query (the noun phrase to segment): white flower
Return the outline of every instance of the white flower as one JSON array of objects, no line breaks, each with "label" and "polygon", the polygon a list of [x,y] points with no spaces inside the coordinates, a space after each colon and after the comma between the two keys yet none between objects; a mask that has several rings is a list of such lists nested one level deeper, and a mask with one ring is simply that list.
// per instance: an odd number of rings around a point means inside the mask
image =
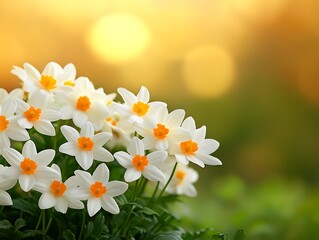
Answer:
[{"label": "white flower", "polygon": [[63,213],[67,213],[66,212],[68,208],[79,209],[83,209],[84,205],[77,197],[78,179],[74,176],[71,177],[64,182],[62,182],[62,178],[60,168],[54,163],[51,167],[57,171],[58,175],[54,180],[38,182],[33,189],[37,191],[42,193],[38,203],[40,209],[48,209],[54,207],[56,211]]},{"label": "white flower", "polygon": [[202,167],[206,165],[222,165],[221,161],[215,157],[209,155],[218,149],[219,144],[216,140],[210,139],[205,139],[206,133],[206,127],[204,126],[198,129],[196,129],[195,121],[191,116],[183,121],[182,127],[190,132],[192,137],[185,141],[180,142],[179,144],[174,146],[174,147],[170,153],[174,154],[178,162],[182,163],[187,165],[190,161]]},{"label": "white flower", "polygon": [[165,179],[164,174],[159,170],[158,166],[162,164],[167,157],[167,151],[156,151],[152,152],[145,156],[144,146],[142,141],[136,137],[134,137],[131,142],[127,150],[129,152],[127,153],[123,151],[117,152],[113,155],[116,159],[121,165],[127,169],[124,176],[125,181],[130,182],[134,181],[138,179],[143,175],[147,179],[151,181],[164,181]]},{"label": "white flower", "polygon": [[[194,183],[198,180],[198,174],[194,169],[190,168],[183,164],[178,164],[171,180],[166,189],[167,192],[180,195],[184,194],[190,197],[194,197],[198,194],[197,193],[196,189],[193,184]],[[166,176],[168,180],[171,173],[172,172],[167,172]],[[161,184],[162,188],[164,184]]]},{"label": "white flower", "polygon": [[41,74],[40,74],[38,70],[28,63],[26,63],[22,66],[25,68],[21,68],[14,66],[14,68],[11,72],[16,75],[22,80],[23,84],[23,89],[27,92],[31,94],[31,95],[38,90],[44,90],[52,99],[54,94],[58,91],[67,91],[69,87],[64,83],[66,82],[74,80],[75,76],[75,67],[71,64],[67,65],[64,69],[58,64],[54,62],[49,62],[46,66]]},{"label": "white flower", "polygon": [[[103,127],[105,120],[109,115],[108,107],[107,107],[106,103],[110,101],[110,97],[104,93],[102,89],[95,89],[93,84],[88,78],[80,77],[75,81],[75,85],[72,89],[72,91],[67,94],[60,92],[56,94],[56,100],[61,106],[60,112],[62,113],[62,119],[72,119],[76,126],[80,127],[88,121],[92,123],[95,131],[99,131]],[[115,95],[110,96],[115,98]]]},{"label": "white flower", "polygon": [[11,99],[23,99],[24,93],[22,89],[19,88],[12,90],[9,94],[5,89],[1,88],[0,89],[0,104],[3,104],[6,100]]},{"label": "white flower", "polygon": [[142,125],[137,125],[136,130],[138,134],[144,137],[142,140],[146,149],[151,149],[155,148],[159,150],[165,150],[169,148],[173,143],[183,141],[190,138],[190,134],[187,130],[180,127],[181,124],[185,115],[185,111],[180,109],[179,110],[175,110],[169,113],[166,107],[161,107],[157,112],[157,113],[151,121],[147,121]]},{"label": "white flower", "polygon": [[11,189],[15,185],[17,181],[13,179],[9,179],[5,178],[2,177],[4,171],[8,168],[1,165],[0,166],[0,205],[10,205],[14,204],[12,202],[11,196],[5,191]]},{"label": "white flower", "polygon": [[4,148],[10,147],[10,139],[12,139],[18,141],[25,141],[29,139],[30,139],[28,132],[23,128],[19,126],[16,122],[14,114],[16,110],[17,105],[15,100],[11,99],[7,99],[1,106],[0,104],[0,151]]},{"label": "white flower", "polygon": [[65,125],[61,127],[62,133],[68,142],[65,143],[60,146],[59,151],[63,153],[67,154],[71,156],[75,156],[75,158],[79,165],[85,170],[89,169],[93,163],[93,159],[104,162],[108,162],[113,161],[113,155],[102,146],[111,138],[111,134],[106,132],[101,132],[95,135],[94,134],[94,130],[92,124],[88,121],[81,129],[80,133],[75,129],[69,126]]},{"label": "white flower", "polygon": [[83,200],[87,200],[87,209],[90,217],[94,216],[102,207],[104,210],[113,214],[119,214],[119,208],[116,202],[113,197],[119,196],[125,192],[128,188],[128,184],[123,182],[117,181],[113,181],[109,182],[109,170],[106,165],[103,163],[97,167],[92,175],[90,173],[80,170],[75,170],[75,175],[81,180],[79,189],[78,193],[78,197]]},{"label": "white flower", "polygon": [[146,119],[153,115],[158,109],[158,108],[163,106],[166,107],[166,104],[161,102],[153,102],[149,103],[150,97],[149,91],[146,87],[142,86],[139,92],[136,96],[131,92],[124,88],[118,88],[119,93],[122,97],[125,103],[121,105],[119,105],[118,109],[121,113],[125,113],[128,117],[131,122],[136,123],[142,124],[144,121],[144,119]]},{"label": "white flower", "polygon": [[18,179],[20,186],[23,191],[27,192],[33,188],[36,182],[40,182],[49,179],[53,179],[57,177],[57,172],[53,169],[47,166],[54,159],[55,151],[51,149],[44,150],[38,153],[37,152],[35,145],[33,141],[29,140],[24,145],[22,149],[22,154],[16,150],[12,148],[7,148],[3,149],[3,156],[6,160],[11,166],[6,169],[3,173],[3,178],[14,179]]},{"label": "white flower", "polygon": [[61,117],[61,113],[48,107],[48,96],[41,90],[35,92],[30,97],[27,103],[18,99],[17,101],[18,105],[17,114],[17,123],[22,127],[26,129],[30,129],[34,126],[35,130],[42,134],[50,136],[55,136],[55,129],[51,122],[58,121]]}]

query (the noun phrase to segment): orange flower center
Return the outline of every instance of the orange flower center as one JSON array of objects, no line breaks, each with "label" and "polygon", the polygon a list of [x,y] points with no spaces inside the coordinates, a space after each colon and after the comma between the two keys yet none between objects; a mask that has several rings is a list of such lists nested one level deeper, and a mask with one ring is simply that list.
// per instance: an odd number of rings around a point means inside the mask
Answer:
[{"label": "orange flower center", "polygon": [[91,185],[90,190],[90,191],[92,195],[93,196],[98,198],[99,197],[100,197],[106,193],[106,187],[102,185],[102,182],[95,182],[95,183]]},{"label": "orange flower center", "polygon": [[133,111],[139,116],[143,116],[148,112],[149,106],[149,105],[139,101],[140,102],[138,102],[133,105]]},{"label": "orange flower center", "polygon": [[20,164],[20,166],[24,174],[29,175],[30,175],[34,174],[37,168],[37,163],[34,161],[28,158],[24,158],[24,159]]},{"label": "orange flower center", "polygon": [[41,79],[40,82],[43,88],[47,90],[51,90],[56,88],[56,80],[51,76],[49,76],[41,75]]},{"label": "orange flower center", "polygon": [[132,160],[133,163],[135,167],[138,171],[143,171],[144,169],[148,164],[148,160],[146,156],[135,155],[135,156]]},{"label": "orange flower center", "polygon": [[70,80],[69,81],[65,81],[64,84],[65,86],[69,86],[74,87],[75,85],[75,83]]},{"label": "orange flower center", "polygon": [[39,108],[35,109],[32,105],[28,110],[24,112],[24,115],[26,119],[30,122],[34,122],[38,120],[41,114],[41,109]]},{"label": "orange flower center", "polygon": [[109,116],[106,120],[108,123],[109,121],[111,125],[116,126],[117,124],[117,120],[114,120],[110,117]]},{"label": "orange flower center", "polygon": [[183,181],[185,177],[186,173],[184,171],[178,170],[177,170],[175,174],[175,176],[178,180],[177,185],[180,185]]},{"label": "orange flower center", "polygon": [[92,138],[85,137],[81,137],[79,138],[78,139],[78,145],[81,150],[90,151],[92,150],[94,146],[94,142],[90,139]]},{"label": "orange flower center", "polygon": [[164,125],[160,124],[157,124],[157,128],[154,128],[153,130],[155,138],[156,136],[158,139],[162,139],[166,138],[167,134],[169,133],[169,129],[167,129]]},{"label": "orange flower center", "polygon": [[65,184],[62,182],[60,182],[56,180],[55,180],[51,183],[50,188],[52,193],[57,197],[59,197],[63,195],[67,188]]},{"label": "orange flower center", "polygon": [[78,98],[76,105],[77,109],[84,112],[88,110],[90,107],[91,103],[88,97],[86,96],[82,96]]},{"label": "orange flower center", "polygon": [[182,142],[180,143],[180,147],[183,153],[187,155],[193,155],[198,149],[198,145],[197,143],[190,140],[188,141]]},{"label": "orange flower center", "polygon": [[5,116],[1,115],[0,118],[0,131],[5,131],[3,130],[7,129],[9,122],[6,118]]}]

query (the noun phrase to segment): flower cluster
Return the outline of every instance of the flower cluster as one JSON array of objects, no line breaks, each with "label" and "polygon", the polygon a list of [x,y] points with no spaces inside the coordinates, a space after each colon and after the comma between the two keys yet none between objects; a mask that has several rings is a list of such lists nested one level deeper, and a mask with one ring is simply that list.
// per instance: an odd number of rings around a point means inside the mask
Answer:
[{"label": "flower cluster", "polygon": [[[197,128],[193,117],[185,117],[185,111],[180,109],[169,112],[166,104],[162,102],[150,102],[150,95],[148,89],[142,86],[137,95],[124,88],[119,88],[118,92],[125,103],[114,102],[116,94],[106,94],[102,88],[96,89],[91,81],[85,77],[76,77],[76,70],[73,64],[68,64],[63,68],[55,62],[49,62],[41,73],[31,65],[27,63],[21,67],[15,67],[11,72],[21,79],[22,87],[9,93],[0,88],[0,164],[0,205],[13,205],[9,189],[18,188],[25,192],[38,192],[38,205],[40,209],[55,208],[57,212],[66,213],[68,208],[75,209],[86,208],[89,216],[94,216],[101,208],[112,214],[117,214],[121,211],[115,198],[126,193],[131,182],[137,182],[143,179],[144,183],[155,182],[156,186],[153,196],[161,189],[160,196],[165,192],[195,196],[196,192],[194,185],[198,178],[198,173],[188,166],[190,162],[201,167],[208,165],[221,165],[221,161],[210,155],[220,146],[216,140],[206,138],[206,126]],[[110,165],[113,160],[122,170],[121,179],[109,180],[113,169]]]}]

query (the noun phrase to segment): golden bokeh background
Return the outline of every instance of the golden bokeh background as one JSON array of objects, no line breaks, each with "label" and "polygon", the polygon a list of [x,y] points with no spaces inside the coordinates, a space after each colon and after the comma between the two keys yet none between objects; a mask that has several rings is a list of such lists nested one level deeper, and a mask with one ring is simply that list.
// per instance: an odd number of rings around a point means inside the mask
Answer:
[{"label": "golden bokeh background", "polygon": [[[223,167],[208,167],[200,169],[199,198],[189,200],[190,210],[180,209],[203,227],[214,227],[222,232],[242,227],[252,239],[306,239],[314,233],[319,222],[318,208],[319,194],[318,186],[319,152],[319,45],[319,2],[311,0],[144,0],[137,1],[129,0],[63,0],[50,1],[30,0],[0,0],[0,86],[9,90],[19,86],[19,80],[10,73],[13,65],[21,66],[27,61],[41,71],[49,61],[55,61],[64,66],[68,63],[74,63],[80,76],[87,76],[99,87],[104,87],[106,93],[116,92],[117,87],[124,87],[136,93],[142,84],[149,89],[153,100],[168,101],[170,110],[181,108],[195,118],[198,126],[207,125],[208,137],[217,139],[222,145],[215,155],[223,161]],[[196,211],[202,207],[206,204],[209,212],[205,215],[196,215]]]}]

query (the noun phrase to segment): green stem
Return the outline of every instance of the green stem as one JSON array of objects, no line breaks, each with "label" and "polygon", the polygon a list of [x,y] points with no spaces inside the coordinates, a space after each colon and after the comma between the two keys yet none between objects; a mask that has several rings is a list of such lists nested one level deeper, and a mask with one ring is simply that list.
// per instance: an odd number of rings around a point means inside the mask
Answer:
[{"label": "green stem", "polygon": [[156,194],[158,190],[160,182],[157,182],[156,187],[151,197],[150,202],[152,202],[153,201]]},{"label": "green stem", "polygon": [[82,214],[82,220],[80,233],[79,238],[79,240],[83,239],[82,238],[83,233],[84,229],[86,214],[86,210],[84,207]]},{"label": "green stem", "polygon": [[139,178],[135,183],[134,192],[133,193],[132,200],[135,201],[136,195],[138,191],[139,185],[141,181],[140,179],[142,178]]},{"label": "green stem", "polygon": [[44,234],[45,236],[48,231],[51,225],[53,218],[51,215],[50,218],[45,230]]},{"label": "green stem", "polygon": [[38,230],[39,227],[42,219],[42,211],[41,211],[37,224],[35,230]]},{"label": "green stem", "polygon": [[42,225],[43,239],[45,239],[45,231],[46,227],[45,218],[45,210],[42,210],[42,216],[43,214],[42,219]]},{"label": "green stem", "polygon": [[159,198],[162,196],[171,180],[173,177],[178,163],[176,162],[173,169],[168,181],[167,182],[166,184],[160,193],[158,197]]},{"label": "green stem", "polygon": [[140,185],[141,186],[138,192],[138,195],[141,196],[142,196],[145,190],[145,188],[147,184],[148,180],[147,179],[143,177],[142,181]]}]

